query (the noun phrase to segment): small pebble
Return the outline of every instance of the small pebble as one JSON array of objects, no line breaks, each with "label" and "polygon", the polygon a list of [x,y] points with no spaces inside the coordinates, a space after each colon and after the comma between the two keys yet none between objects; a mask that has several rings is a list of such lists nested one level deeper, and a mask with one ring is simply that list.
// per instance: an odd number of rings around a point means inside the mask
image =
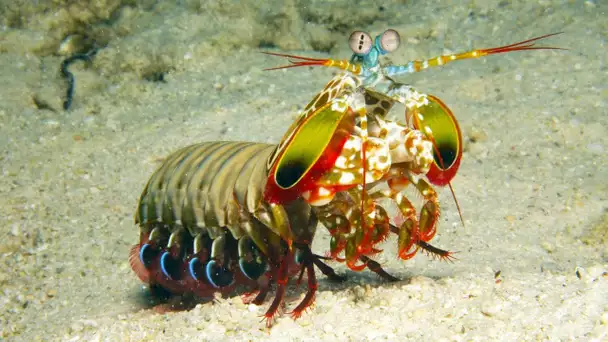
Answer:
[{"label": "small pebble", "polygon": [[587,145],[587,149],[591,152],[598,154],[603,154],[604,152],[604,148],[602,144],[598,143],[591,143]]},{"label": "small pebble", "polygon": [[49,119],[50,120],[45,120],[44,122],[46,126],[52,129],[55,129],[59,127],[60,126],[59,122],[55,120]]},{"label": "small pebble", "polygon": [[551,253],[554,251],[554,245],[546,241],[542,241],[544,242],[541,242],[541,246],[546,252]]},{"label": "small pebble", "polygon": [[485,316],[493,317],[500,313],[502,307],[501,303],[496,300],[486,300],[488,301],[484,301],[481,305],[481,310],[482,314],[487,315]]},{"label": "small pebble", "polygon": [[356,302],[364,299],[365,297],[365,292],[366,292],[364,288],[360,286],[355,286],[351,291],[354,297],[354,301]]},{"label": "small pebble", "polygon": [[70,327],[71,333],[81,332],[83,329],[84,328],[83,325],[77,322],[75,323],[73,323]]},{"label": "small pebble", "polygon": [[541,272],[558,273],[562,271],[562,269],[559,264],[558,264],[554,262],[545,262],[541,264],[540,268]]}]

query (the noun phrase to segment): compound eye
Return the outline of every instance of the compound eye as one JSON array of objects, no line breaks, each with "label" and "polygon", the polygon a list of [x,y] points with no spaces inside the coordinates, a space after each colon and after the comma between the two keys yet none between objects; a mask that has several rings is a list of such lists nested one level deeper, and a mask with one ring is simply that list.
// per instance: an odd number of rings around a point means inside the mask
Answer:
[{"label": "compound eye", "polygon": [[400,37],[397,31],[393,30],[394,29],[390,29],[385,31],[382,35],[380,39],[380,43],[382,50],[383,50],[388,53],[388,52],[392,52],[396,50],[399,46],[400,44]]},{"label": "compound eye", "polygon": [[349,45],[351,49],[355,54],[360,55],[366,55],[370,51],[373,44],[371,36],[367,33],[362,31],[356,31],[351,34],[349,41]]}]

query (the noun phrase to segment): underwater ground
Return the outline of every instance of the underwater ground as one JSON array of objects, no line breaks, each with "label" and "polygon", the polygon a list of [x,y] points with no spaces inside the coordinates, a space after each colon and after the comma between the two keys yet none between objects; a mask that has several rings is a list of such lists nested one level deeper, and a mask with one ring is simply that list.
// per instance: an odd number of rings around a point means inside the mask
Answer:
[{"label": "underwater ground", "polygon": [[[0,340],[328,340],[608,340],[608,38],[607,3],[600,1],[385,1],[237,1],[24,1],[0,0],[0,284]],[[433,244],[457,253],[454,263],[437,261],[421,254],[406,263],[396,258],[396,239],[388,240],[379,262],[404,281],[386,284],[368,271],[352,273],[339,264],[331,264],[349,280],[338,285],[321,277],[315,308],[295,322],[284,314],[269,332],[259,318],[268,304],[258,307],[243,305],[238,294],[199,305],[191,311],[155,314],[141,282],[130,269],[127,253],[140,236],[132,215],[144,184],[165,155],[185,145],[201,141],[238,140],[277,143],[298,112],[335,72],[324,68],[262,71],[286,62],[258,52],[269,51],[324,57],[349,58],[348,37],[354,29],[377,35],[389,27],[401,33],[402,47],[383,61],[400,64],[437,55],[498,46],[554,32],[565,32],[541,43],[569,50],[517,52],[455,63],[398,79],[423,92],[434,94],[451,107],[463,130],[465,154],[453,185],[466,222],[463,228],[449,190],[440,190],[442,214]],[[75,53],[85,53],[96,46],[100,48],[90,62],[78,61],[69,66],[77,81],[70,110],[63,110],[67,84],[59,71],[62,60]],[[322,254],[329,248],[328,235],[321,229],[312,249]],[[290,286],[286,309],[293,308],[304,291]],[[402,118],[403,110],[393,109],[392,116]]]}]

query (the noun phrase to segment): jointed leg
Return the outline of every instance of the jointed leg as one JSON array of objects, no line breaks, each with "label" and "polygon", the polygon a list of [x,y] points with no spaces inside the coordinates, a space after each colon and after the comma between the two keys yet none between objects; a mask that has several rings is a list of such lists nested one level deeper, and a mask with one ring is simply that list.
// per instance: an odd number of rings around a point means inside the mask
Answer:
[{"label": "jointed leg", "polygon": [[267,295],[270,290],[270,283],[268,277],[262,276],[258,282],[259,289],[255,291],[246,294],[242,296],[243,304],[250,304],[261,305],[264,301]]},{"label": "jointed leg", "polygon": [[279,309],[279,307],[283,302],[284,297],[287,283],[288,279],[288,268],[290,260],[293,254],[289,253],[284,256],[278,269],[275,273],[275,277],[277,286],[275,297],[273,301],[264,315],[267,322],[267,327],[270,328],[274,320],[274,318]]},{"label": "jointed leg", "polygon": [[[397,206],[404,220],[400,225],[398,232],[399,257],[404,260],[412,258],[422,246],[420,242],[426,243],[432,239],[436,232],[436,223],[439,216],[439,204],[437,194],[425,179],[415,179],[409,175],[394,176],[388,181],[389,189],[378,191],[369,195],[376,200],[383,198],[390,198]],[[422,196],[425,201],[418,218],[416,215],[416,211],[413,205],[401,191],[409,184],[413,184]]]},{"label": "jointed leg", "polygon": [[320,271],[332,281],[341,282],[347,279],[346,278],[346,277],[339,275],[335,272],[333,268],[324,263],[321,259],[325,259],[325,258],[315,254],[313,254],[313,256],[312,261],[314,265],[318,267]]},{"label": "jointed leg", "polygon": [[[417,244],[422,250],[426,252],[433,257],[437,257],[441,260],[451,261],[456,258],[453,256],[453,252],[447,251],[434,246],[426,242],[422,241],[418,241]],[[391,223],[390,227],[391,231],[396,234],[399,234],[400,229]]]},{"label": "jointed leg", "polygon": [[314,270],[314,266],[312,260],[308,262],[302,267],[305,267],[307,272],[308,284],[308,290],[304,298],[294,309],[291,313],[292,318],[295,319],[301,317],[303,311],[304,311],[314,303],[314,299],[316,291],[318,286]]},{"label": "jointed leg", "polygon": [[426,180],[420,178],[416,183],[410,179],[416,188],[423,197],[425,202],[420,213],[419,224],[420,240],[427,242],[433,238],[436,232],[436,224],[440,214],[438,197],[436,192]]},{"label": "jointed leg", "polygon": [[369,269],[378,275],[382,278],[388,281],[394,282],[395,281],[399,281],[400,279],[395,277],[391,275],[383,269],[379,263],[372,259],[366,256],[362,256],[361,255],[360,260],[366,264],[368,269]]},{"label": "jointed leg", "polygon": [[[393,200],[403,217],[403,221],[396,233],[398,235],[399,257],[404,260],[407,260],[413,257],[418,251],[418,245],[415,243],[420,240],[419,221],[414,207],[407,197],[402,194],[401,189],[410,181],[406,178],[400,178],[398,179],[393,179],[393,182],[389,182],[390,189],[382,190],[374,193],[373,196],[376,199],[385,198],[389,198]],[[399,182],[399,187],[394,185]]]},{"label": "jointed leg", "polygon": [[[315,264],[329,279],[342,281],[345,278],[336,274],[332,268],[321,261],[322,257],[312,253],[309,246],[303,247],[304,256],[302,266],[303,267],[302,272],[306,271],[307,275],[308,290],[304,298],[291,313],[293,319],[299,318],[305,310],[313,305],[316,291],[318,286],[314,268]],[[303,273],[299,274],[301,279]]]}]

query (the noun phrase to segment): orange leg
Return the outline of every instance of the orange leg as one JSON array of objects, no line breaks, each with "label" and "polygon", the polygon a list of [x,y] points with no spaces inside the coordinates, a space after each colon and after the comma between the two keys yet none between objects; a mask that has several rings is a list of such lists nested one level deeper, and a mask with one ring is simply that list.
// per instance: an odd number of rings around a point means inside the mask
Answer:
[{"label": "orange leg", "polygon": [[[376,200],[382,198],[390,198],[397,206],[404,220],[401,224],[397,232],[398,236],[399,256],[402,260],[407,260],[413,257],[418,251],[418,247],[417,242],[421,240],[421,236],[419,228],[419,220],[416,215],[416,211],[413,205],[405,195],[401,191],[410,181],[404,177],[400,177],[397,179],[392,179],[388,182],[390,189],[382,190],[374,193],[373,196]],[[399,184],[399,186],[394,186],[394,184]]]},{"label": "orange leg", "polygon": [[306,263],[305,267],[307,272],[308,284],[308,290],[304,298],[294,309],[291,313],[291,315],[294,320],[299,318],[305,310],[313,305],[316,291],[318,286],[314,270],[314,265],[311,261]]},{"label": "orange leg", "polygon": [[[391,198],[397,206],[404,219],[397,232],[398,236],[399,257],[404,260],[410,259],[417,253],[420,248],[433,253],[432,248],[427,249],[425,243],[431,240],[434,236],[436,232],[436,225],[439,214],[439,204],[437,194],[427,181],[423,179],[416,180],[409,176],[395,176],[388,181],[389,189],[376,192],[371,196],[375,199],[384,198]],[[401,191],[407,184],[414,184],[419,193],[423,196],[425,202],[417,218],[416,211],[413,205]]]},{"label": "orange leg", "polygon": [[436,232],[436,224],[440,214],[439,207],[439,203],[436,191],[434,190],[426,180],[420,179],[414,185],[426,201],[420,213],[419,224],[420,240],[427,242],[433,238]]},{"label": "orange leg", "polygon": [[[429,254],[430,256],[439,258],[440,260],[451,261],[457,258],[453,257],[454,252],[447,251],[434,246],[421,240],[417,242],[418,247]],[[398,235],[401,229],[396,226],[391,224],[390,227],[391,232]]]},{"label": "orange leg", "polygon": [[280,307],[283,303],[286,287],[288,279],[288,270],[289,262],[293,257],[292,253],[288,253],[288,254],[284,256],[276,273],[274,278],[276,279],[277,287],[275,297],[273,301],[264,315],[266,320],[266,324],[267,328],[270,328],[275,319],[275,317],[278,312]]},{"label": "orange leg", "polygon": [[302,272],[298,281],[300,281],[304,271],[307,273],[308,291],[303,299],[291,313],[292,319],[298,319],[302,314],[304,312],[314,304],[315,294],[317,290],[318,286],[315,273],[314,266],[316,266],[331,280],[343,281],[345,278],[336,274],[332,268],[321,261],[322,257],[312,253],[309,246],[303,247],[304,257]]}]

